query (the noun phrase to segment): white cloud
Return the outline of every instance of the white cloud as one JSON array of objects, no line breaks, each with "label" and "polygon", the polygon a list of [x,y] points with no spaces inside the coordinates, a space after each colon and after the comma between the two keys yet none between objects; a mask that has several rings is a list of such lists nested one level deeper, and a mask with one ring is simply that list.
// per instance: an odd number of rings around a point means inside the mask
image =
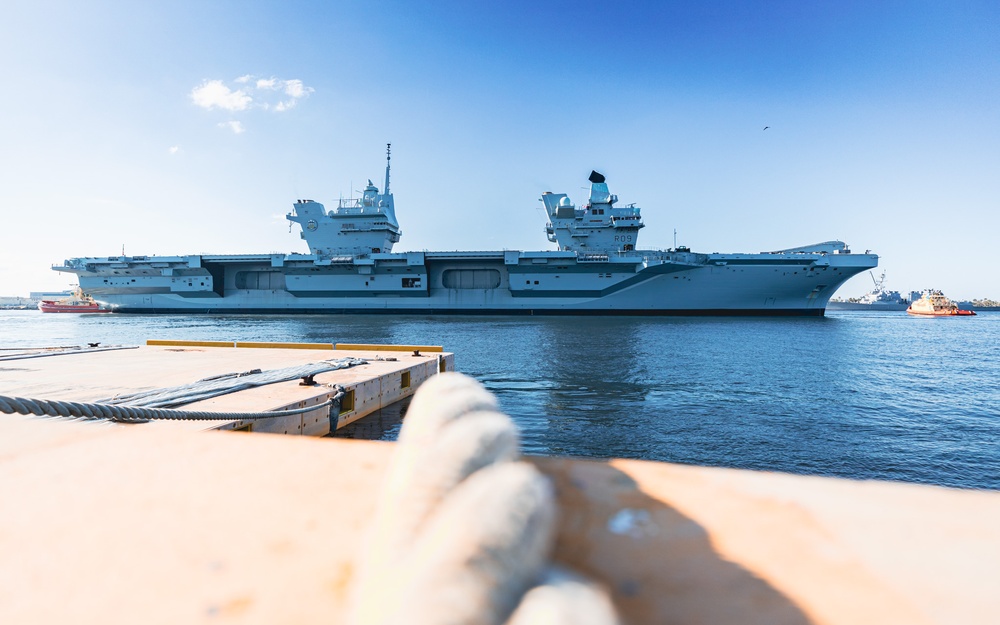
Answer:
[{"label": "white cloud", "polygon": [[309,87],[305,87],[301,80],[294,79],[292,80],[288,80],[284,82],[285,88],[285,94],[295,99],[298,99],[306,96],[314,91],[314,89]]},{"label": "white cloud", "polygon": [[221,80],[210,80],[193,89],[190,95],[195,104],[208,110],[219,108],[231,111],[238,111],[247,110],[253,101],[252,97],[242,90],[231,91]]},{"label": "white cloud", "polygon": [[170,155],[174,155],[178,153],[180,150],[179,146],[174,145],[169,148],[168,147],[168,152]]},{"label": "white cloud", "polygon": [[[220,79],[205,80],[191,91],[190,96],[194,104],[207,110],[219,109],[233,113],[243,112],[253,109],[277,112],[287,111],[295,107],[299,101],[315,91],[312,87],[305,86],[301,79],[259,78],[251,74],[245,74],[231,81],[230,86]],[[245,133],[245,128],[240,120],[219,123],[218,126],[228,128],[236,134]]]},{"label": "white cloud", "polygon": [[234,134],[242,134],[245,130],[244,126],[240,121],[236,120],[230,120],[232,121],[222,122],[218,124],[219,127],[226,128],[230,129]]},{"label": "white cloud", "polygon": [[311,93],[315,91],[313,88],[304,86],[301,80],[295,79],[283,81],[284,89],[284,94],[291,98],[279,102],[274,108],[275,112],[280,112],[288,110],[296,106],[297,102]]}]

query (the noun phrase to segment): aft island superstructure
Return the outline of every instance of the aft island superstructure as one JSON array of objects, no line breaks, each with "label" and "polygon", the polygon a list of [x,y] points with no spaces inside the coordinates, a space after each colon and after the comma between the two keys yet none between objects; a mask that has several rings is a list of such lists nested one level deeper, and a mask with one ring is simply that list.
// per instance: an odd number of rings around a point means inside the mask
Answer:
[{"label": "aft island superstructure", "polygon": [[286,218],[299,226],[310,253],[276,254],[90,257],[69,259],[53,269],[75,274],[84,292],[122,313],[336,313],[538,315],[779,315],[822,316],[831,296],[849,277],[878,265],[875,254],[853,254],[843,242],[835,241],[772,252],[740,254],[696,253],[683,247],[667,250],[641,250],[636,246],[642,224],[641,209],[631,204],[619,207],[602,174],[592,171],[590,197],[583,206],[575,206],[566,194],[546,192],[541,198],[548,217],[546,236],[559,249],[543,251],[392,252],[402,235],[395,213],[388,155],[383,191],[369,180],[360,198],[340,201],[334,210],[312,200],[298,200]]}]

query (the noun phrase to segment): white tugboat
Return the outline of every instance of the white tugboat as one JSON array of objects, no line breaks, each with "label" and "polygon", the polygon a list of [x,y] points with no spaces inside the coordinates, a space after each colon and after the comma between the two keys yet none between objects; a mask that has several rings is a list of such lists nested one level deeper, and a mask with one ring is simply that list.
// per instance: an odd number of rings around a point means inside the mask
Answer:
[{"label": "white tugboat", "polygon": [[908,314],[919,316],[932,316],[936,317],[949,316],[974,316],[977,314],[973,311],[960,309],[958,305],[953,302],[940,291],[931,289],[924,292],[921,298],[915,301],[907,310]]},{"label": "white tugboat", "polygon": [[576,207],[566,194],[545,193],[541,199],[548,215],[547,236],[559,249],[546,251],[393,252],[401,236],[390,189],[389,149],[382,193],[370,180],[360,199],[342,200],[333,211],[312,200],[298,200],[286,218],[299,226],[310,253],[225,255],[76,257],[52,268],[77,275],[81,289],[122,313],[326,313],[558,315],[778,315],[821,316],[834,292],[851,276],[878,265],[875,254],[852,254],[844,242],[834,241],[773,252],[725,254],[694,253],[683,247],[671,250],[642,250],[637,247],[642,210],[630,204],[620,208],[603,175],[593,171],[589,201]]}]

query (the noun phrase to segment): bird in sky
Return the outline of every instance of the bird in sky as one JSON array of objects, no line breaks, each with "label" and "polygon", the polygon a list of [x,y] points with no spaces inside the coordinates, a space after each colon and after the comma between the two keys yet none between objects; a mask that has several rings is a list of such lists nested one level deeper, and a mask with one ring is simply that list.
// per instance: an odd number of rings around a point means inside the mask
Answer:
[{"label": "bird in sky", "polygon": [[768,126],[766,126],[762,129],[765,130],[766,130],[770,127]]}]

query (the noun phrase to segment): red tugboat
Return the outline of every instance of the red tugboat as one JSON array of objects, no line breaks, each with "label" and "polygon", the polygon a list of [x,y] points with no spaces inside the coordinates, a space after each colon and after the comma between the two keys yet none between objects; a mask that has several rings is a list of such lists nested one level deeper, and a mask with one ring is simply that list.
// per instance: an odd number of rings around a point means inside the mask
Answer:
[{"label": "red tugboat", "polygon": [[57,300],[42,300],[37,307],[44,313],[99,313],[112,312],[111,308],[104,308],[90,296],[85,294],[81,289],[77,288],[71,296]]},{"label": "red tugboat", "polygon": [[977,314],[973,311],[959,309],[957,305],[943,295],[942,291],[936,290],[929,290],[923,293],[920,299],[913,302],[907,309],[908,314],[923,316],[973,316]]}]

